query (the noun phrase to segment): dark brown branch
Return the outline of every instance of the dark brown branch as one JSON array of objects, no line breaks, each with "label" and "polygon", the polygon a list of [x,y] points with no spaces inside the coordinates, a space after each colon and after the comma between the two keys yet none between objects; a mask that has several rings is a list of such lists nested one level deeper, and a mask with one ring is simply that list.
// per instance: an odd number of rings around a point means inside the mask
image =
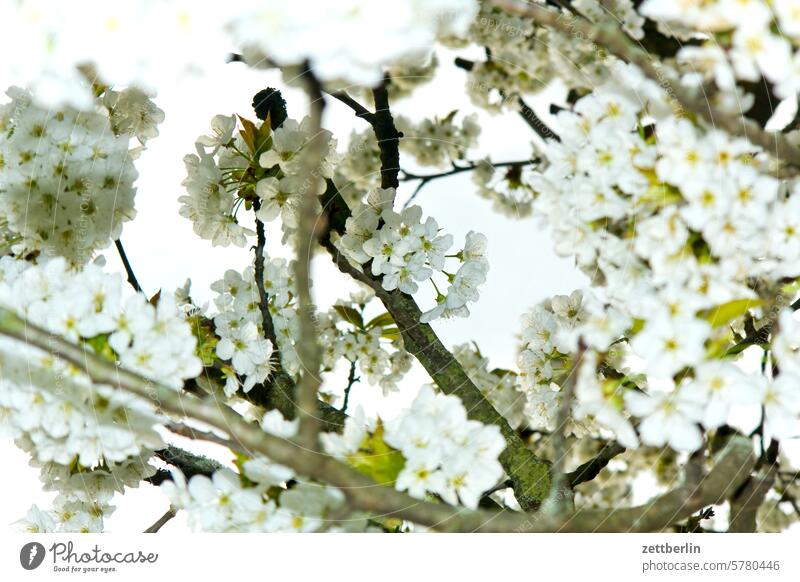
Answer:
[{"label": "dark brown branch", "polygon": [[397,130],[390,108],[387,86],[388,76],[384,82],[372,91],[376,109],[373,120],[371,123],[380,149],[381,169],[381,188],[397,188],[399,184],[398,175],[400,170],[399,149],[399,140],[403,135]]},{"label": "dark brown branch", "polygon": [[[262,326],[265,337],[272,343],[274,352],[274,369],[269,379],[269,385],[258,386],[251,397],[266,404],[269,400],[272,408],[276,408],[288,419],[294,418],[295,410],[296,386],[295,382],[283,368],[273,320],[269,308],[269,297],[264,287],[264,252],[266,243],[265,224],[256,217],[257,244],[255,248],[254,275],[259,297],[259,307],[262,318]],[[260,206],[260,201],[256,200],[253,207],[256,213]],[[270,396],[263,393],[269,388],[275,393]]]},{"label": "dark brown branch", "polygon": [[[262,326],[265,337],[272,343],[273,348],[277,353],[278,347],[274,324],[269,309],[269,297],[264,288],[264,253],[266,242],[265,227],[263,222],[256,217],[256,222],[257,244],[255,248],[254,271],[255,281],[259,296],[259,307],[262,318]],[[260,208],[260,200],[254,200],[253,207],[254,212],[258,212]],[[280,357],[278,357],[275,365],[276,369],[282,371],[282,366],[280,361]]]},{"label": "dark brown branch", "polygon": [[[210,477],[214,472],[222,468],[221,463],[207,457],[193,453],[169,444],[166,448],[156,451],[155,456],[164,462],[177,468],[189,479],[195,475],[202,475]],[[165,481],[172,480],[171,472],[160,468],[152,477],[145,479],[151,484],[157,486]]]},{"label": "dark brown branch", "polygon": [[[467,166],[458,166],[454,165],[453,169],[437,173],[422,175],[411,173],[401,169],[400,182],[420,180],[412,194],[403,204],[403,208],[407,208],[414,200],[425,185],[432,181],[466,172],[472,171],[479,167],[479,163],[469,161]],[[493,168],[514,167],[521,167],[532,164],[539,163],[539,159],[530,159],[526,160],[501,162],[491,164]]]},{"label": "dark brown branch", "polygon": [[347,386],[345,387],[344,394],[344,401],[341,410],[342,414],[346,414],[348,408],[350,393],[352,388],[354,384],[361,379],[355,376],[356,370],[356,366],[357,360],[354,359],[350,364],[350,368],[349,373]]},{"label": "dark brown branch", "polygon": [[614,458],[625,451],[625,448],[615,441],[604,446],[598,454],[598,455],[578,467],[573,471],[565,475],[567,481],[570,487],[573,488],[581,484],[595,479],[599,474],[609,463]]},{"label": "dark brown branch", "polygon": [[127,280],[136,292],[144,293],[136,277],[123,246],[121,239],[115,239],[115,245],[127,275]]},{"label": "dark brown branch", "polygon": [[520,107],[519,114],[523,119],[535,133],[544,140],[548,139],[552,139],[556,141],[560,141],[560,137],[550,128],[549,128],[526,102],[521,97],[517,100]]},{"label": "dark brown branch", "polygon": [[344,91],[339,91],[337,92],[332,92],[328,93],[333,97],[348,106],[355,112],[356,116],[364,119],[372,125],[375,121],[375,114],[370,111]]}]

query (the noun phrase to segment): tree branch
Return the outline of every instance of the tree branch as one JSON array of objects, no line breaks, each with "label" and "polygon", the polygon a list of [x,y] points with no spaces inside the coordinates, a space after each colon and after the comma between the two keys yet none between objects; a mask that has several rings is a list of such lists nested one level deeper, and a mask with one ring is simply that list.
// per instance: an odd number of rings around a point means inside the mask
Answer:
[{"label": "tree branch", "polygon": [[740,533],[747,532],[751,533],[757,531],[757,512],[773,485],[777,473],[775,464],[763,468],[749,479],[745,483],[730,500],[730,518],[728,532],[735,532]]},{"label": "tree branch", "polygon": [[375,123],[375,114],[370,111],[344,91],[340,91],[336,92],[327,92],[333,97],[348,106],[355,112],[356,116],[368,121],[371,125]]},{"label": "tree branch", "polygon": [[212,400],[201,400],[125,369],[99,356],[85,346],[76,345],[24,320],[11,311],[0,307],[0,335],[20,341],[70,363],[86,373],[94,383],[114,386],[153,404],[163,412],[200,421],[228,434],[248,450],[294,469],[301,474],[341,489],[354,508],[394,516],[444,531],[525,532],[576,531],[646,531],[662,529],[691,515],[702,507],[715,504],[729,497],[749,475],[756,463],[749,438],[733,436],[719,455],[716,465],[696,486],[683,486],[656,498],[647,504],[626,509],[586,510],[559,516],[521,514],[510,512],[471,511],[452,507],[446,504],[421,501],[377,483],[333,458],[302,447],[296,443],[264,432],[257,426],[246,421],[235,411]]},{"label": "tree branch", "polygon": [[[467,375],[430,326],[420,322],[422,313],[412,297],[396,290],[390,292],[383,289],[380,280],[372,276],[367,267],[362,271],[352,266],[346,258],[340,254],[330,239],[330,232],[319,240],[329,252],[340,270],[372,288],[392,316],[403,338],[406,349],[417,358],[443,392],[458,395],[472,419],[499,426],[508,446],[500,456],[500,461],[514,484],[515,497],[525,511],[537,509],[548,493],[550,486],[549,464],[534,455],[507,422],[488,401]],[[376,108],[373,118],[360,115],[371,123],[381,152],[381,184],[383,188],[399,186],[399,133],[393,123],[385,82],[373,91]],[[342,234],[350,209],[331,180],[323,197],[323,206],[329,215],[329,228]]]},{"label": "tree branch", "polygon": [[302,163],[300,175],[305,175],[295,241],[297,259],[294,263],[294,271],[297,293],[297,308],[300,339],[296,347],[304,372],[297,388],[297,406],[300,422],[297,439],[307,447],[315,450],[317,437],[320,427],[317,416],[318,389],[321,383],[320,369],[322,361],[322,351],[317,339],[318,334],[311,292],[311,262],[320,230],[316,184],[321,178],[320,167],[328,147],[322,127],[322,119],[325,103],[320,82],[315,77],[307,61],[300,76],[304,84],[310,103],[310,128],[311,138],[302,151]]},{"label": "tree branch", "polygon": [[122,244],[121,238],[114,241],[117,250],[127,275],[127,280],[136,292],[144,293],[138,281]]},{"label": "tree branch", "polygon": [[177,511],[170,506],[170,509],[152,525],[146,529],[143,533],[156,533],[168,522],[176,516]]},{"label": "tree branch", "polygon": [[[204,456],[195,454],[172,445],[168,445],[166,448],[155,451],[154,455],[162,461],[179,469],[188,478],[197,475],[211,476],[216,471],[222,468],[222,464],[214,460]],[[172,476],[170,472],[160,468],[151,478],[144,479],[152,485],[158,486],[165,481],[172,480]]]},{"label": "tree branch", "polygon": [[354,384],[361,379],[355,376],[356,370],[356,366],[357,360],[355,359],[351,361],[347,385],[344,391],[344,399],[343,404],[341,410],[342,414],[346,414],[348,408],[350,393],[352,388]]},{"label": "tree branch", "polygon": [[515,495],[521,506],[527,510],[536,510],[548,494],[550,487],[549,463],[537,457],[529,450],[516,432],[488,401],[467,375],[430,326],[419,321],[422,313],[413,298],[397,290],[391,291],[384,290],[379,280],[370,275],[368,270],[362,271],[352,266],[344,256],[340,254],[331,241],[322,242],[333,258],[340,270],[372,288],[394,319],[403,338],[406,350],[416,357],[443,392],[457,395],[462,401],[471,419],[499,426],[508,446],[501,455],[500,460],[513,482]]},{"label": "tree branch", "polygon": [[373,90],[373,94],[376,110],[371,124],[380,149],[381,171],[381,188],[395,188],[399,187],[398,175],[400,170],[399,151],[399,139],[403,136],[397,129],[390,109],[388,92],[387,88],[388,76],[383,83]]},{"label": "tree branch", "polygon": [[566,480],[571,488],[581,484],[592,480],[597,477],[602,470],[607,466],[612,459],[626,450],[623,446],[616,442],[605,444],[597,456],[584,463],[571,472],[565,475]]},{"label": "tree branch", "polygon": [[[278,409],[287,418],[293,418],[294,414],[296,385],[294,381],[284,369],[282,365],[274,324],[269,308],[269,297],[264,287],[264,252],[266,244],[265,224],[256,217],[257,244],[255,248],[254,275],[259,298],[259,307],[262,318],[262,326],[265,336],[273,345],[275,362],[269,385],[263,385],[253,392],[253,398],[261,400],[266,398],[273,401],[273,407]],[[255,200],[253,208],[256,213],[260,206],[260,200]],[[271,389],[275,394],[261,394]]]},{"label": "tree branch", "polygon": [[560,141],[560,137],[548,126],[544,122],[526,102],[525,102],[521,96],[518,100],[518,104],[520,108],[519,114],[523,119],[536,134],[544,140],[551,139],[556,141]]},{"label": "tree branch", "polygon": [[[265,337],[272,343],[274,350],[278,351],[278,346],[274,324],[269,309],[269,297],[264,288],[264,252],[266,244],[266,236],[264,223],[256,217],[255,219],[256,223],[257,243],[255,248],[254,271],[255,281],[259,296],[259,307],[262,318],[262,326]],[[254,214],[260,209],[260,200],[254,200],[253,205]],[[279,358],[277,358],[276,369],[282,371],[282,366]]]},{"label": "tree branch", "polygon": [[[466,166],[455,166],[450,170],[437,173],[421,175],[415,174],[402,169],[399,179],[400,182],[419,180],[419,183],[410,197],[403,203],[403,208],[407,208],[412,203],[424,186],[430,182],[438,179],[472,171],[479,167],[479,163],[470,161]],[[540,159],[534,158],[535,159],[499,162],[490,164],[493,168],[514,167],[522,167],[533,164],[538,163]]]}]

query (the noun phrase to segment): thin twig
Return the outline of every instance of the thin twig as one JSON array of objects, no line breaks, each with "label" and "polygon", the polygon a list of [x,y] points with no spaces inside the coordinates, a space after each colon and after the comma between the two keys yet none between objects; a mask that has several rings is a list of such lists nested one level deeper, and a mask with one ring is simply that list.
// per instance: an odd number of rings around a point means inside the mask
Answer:
[{"label": "thin twig", "polygon": [[364,119],[371,124],[374,123],[375,115],[344,91],[338,91],[336,92],[328,92],[328,94],[348,106],[355,112],[356,116]]},{"label": "thin twig", "polygon": [[[516,100],[519,107],[519,114],[530,128],[543,140],[550,139],[560,141],[560,137],[549,127],[521,97]],[[454,63],[457,67],[470,72],[475,66],[476,62],[460,57],[456,57]],[[505,100],[505,95],[502,96]]]},{"label": "thin twig", "polygon": [[[259,296],[259,307],[262,318],[262,326],[265,337],[271,342],[274,350],[278,351],[278,346],[274,324],[269,309],[269,297],[264,287],[264,252],[266,244],[265,225],[260,219],[256,217],[256,222],[257,244],[255,248],[254,273],[256,285]],[[254,212],[258,212],[260,205],[260,200],[255,200],[253,206]],[[276,357],[276,369],[281,370],[281,364],[280,357]]]},{"label": "thin twig", "polygon": [[603,446],[600,452],[595,457],[584,463],[571,472],[565,475],[566,480],[570,487],[573,488],[580,484],[593,480],[609,463],[612,459],[627,450],[617,442],[612,442]]},{"label": "thin twig", "polygon": [[[455,166],[450,170],[432,174],[418,175],[401,169],[400,182],[420,180],[412,194],[404,203],[403,208],[407,208],[414,200],[426,184],[437,179],[447,177],[474,170],[481,165],[475,162],[470,161],[466,166]],[[499,162],[490,164],[493,168],[514,167],[522,167],[540,162],[536,158],[525,160]]]},{"label": "thin twig", "polygon": [[517,99],[520,109],[519,114],[536,134],[544,140],[551,139],[556,141],[560,141],[560,137],[548,126],[544,122],[526,102],[521,97]]},{"label": "thin twig", "polygon": [[117,250],[126,272],[127,276],[127,280],[136,292],[144,292],[138,281],[122,244],[121,238],[114,240]]},{"label": "thin twig", "polygon": [[349,374],[348,379],[348,383],[344,391],[344,401],[341,410],[344,415],[348,409],[349,400],[351,389],[354,384],[361,379],[355,376],[357,359],[351,361]]},{"label": "thin twig", "polygon": [[177,512],[174,508],[170,507],[170,509],[162,516],[151,526],[144,530],[144,533],[156,533],[168,522],[175,517]]}]

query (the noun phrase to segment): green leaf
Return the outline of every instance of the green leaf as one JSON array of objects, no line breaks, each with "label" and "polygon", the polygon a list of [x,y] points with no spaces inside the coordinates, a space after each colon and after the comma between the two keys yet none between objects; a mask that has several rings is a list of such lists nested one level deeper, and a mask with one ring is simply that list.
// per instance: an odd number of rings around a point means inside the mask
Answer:
[{"label": "green leaf", "polygon": [[108,342],[109,334],[100,334],[91,338],[84,340],[84,343],[90,346],[94,352],[109,361],[114,362],[118,361],[118,356]]},{"label": "green leaf", "polygon": [[196,354],[201,360],[204,367],[209,367],[213,365],[216,359],[216,354],[215,350],[219,339],[215,334],[213,326],[209,320],[205,320],[201,315],[195,315],[188,318],[193,334],[197,338]]},{"label": "green leaf", "polygon": [[401,453],[387,444],[384,440],[384,428],[380,419],[373,433],[365,437],[357,452],[347,457],[348,462],[358,471],[372,478],[381,485],[394,486],[397,477],[405,465],[405,459]]},{"label": "green leaf", "polygon": [[269,150],[271,147],[271,133],[272,135],[270,114],[268,114],[266,119],[257,130],[255,137],[255,142],[254,157],[259,155],[263,152]]},{"label": "green leaf", "polygon": [[441,121],[442,124],[452,123],[453,119],[454,119],[458,112],[458,108],[448,113]]},{"label": "green leaf", "polygon": [[496,368],[492,370],[489,372],[493,375],[500,377],[504,377],[508,375],[512,375],[516,377],[517,373],[511,370],[507,369],[500,368]]},{"label": "green leaf", "polygon": [[628,335],[629,336],[633,336],[639,333],[644,327],[645,321],[641,319],[634,319]]},{"label": "green leaf", "polygon": [[376,326],[380,327],[384,327],[388,325],[394,324],[394,320],[391,315],[387,311],[373,318],[367,323],[365,327],[367,330],[371,329]]},{"label": "green leaf", "polygon": [[401,336],[399,329],[396,327],[387,327],[382,330],[381,337],[392,340],[399,339]]},{"label": "green leaf", "polygon": [[333,308],[343,319],[361,329],[365,328],[364,327],[363,319],[360,313],[356,310],[350,307],[342,305],[334,305]]},{"label": "green leaf", "polygon": [[749,309],[762,305],[763,301],[759,299],[738,299],[717,306],[709,309],[700,311],[697,315],[710,323],[714,327],[718,327],[727,324],[733,320],[746,314]]},{"label": "green leaf", "polygon": [[237,116],[243,127],[240,131],[240,134],[248,147],[251,153],[255,153],[256,149],[256,142],[258,130],[253,122],[238,115]]}]

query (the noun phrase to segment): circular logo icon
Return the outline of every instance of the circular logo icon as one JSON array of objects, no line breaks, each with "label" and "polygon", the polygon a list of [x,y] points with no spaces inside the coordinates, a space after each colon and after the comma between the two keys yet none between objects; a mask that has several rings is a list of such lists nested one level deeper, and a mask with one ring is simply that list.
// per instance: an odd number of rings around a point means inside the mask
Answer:
[{"label": "circular logo icon", "polygon": [[30,542],[23,546],[20,552],[20,562],[23,568],[27,570],[33,570],[40,566],[44,559],[46,554],[44,546],[40,543],[36,542]]}]

